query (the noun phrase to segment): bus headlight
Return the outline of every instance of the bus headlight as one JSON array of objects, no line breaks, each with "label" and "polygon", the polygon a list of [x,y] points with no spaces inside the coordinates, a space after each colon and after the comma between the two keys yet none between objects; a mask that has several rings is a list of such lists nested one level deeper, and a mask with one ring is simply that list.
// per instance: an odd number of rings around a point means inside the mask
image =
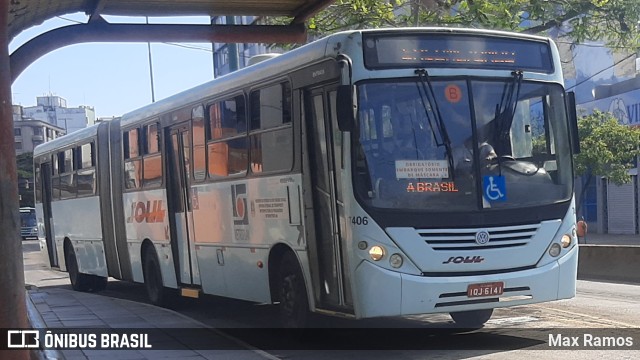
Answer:
[{"label": "bus headlight", "polygon": [[572,241],[572,237],[570,235],[566,234],[562,235],[561,244],[563,248],[567,248],[571,245]]},{"label": "bus headlight", "polygon": [[391,255],[389,259],[389,261],[390,265],[394,268],[399,268],[401,267],[403,263],[403,259],[401,255],[396,253],[392,255]]},{"label": "bus headlight", "polygon": [[374,245],[376,246],[372,246],[369,250],[369,254],[372,260],[377,261],[378,261],[383,258],[383,257],[385,253],[384,248],[380,247],[382,246]]},{"label": "bus headlight", "polygon": [[556,257],[560,254],[561,250],[561,248],[560,244],[556,243],[553,243],[549,249],[549,253],[552,257]]}]

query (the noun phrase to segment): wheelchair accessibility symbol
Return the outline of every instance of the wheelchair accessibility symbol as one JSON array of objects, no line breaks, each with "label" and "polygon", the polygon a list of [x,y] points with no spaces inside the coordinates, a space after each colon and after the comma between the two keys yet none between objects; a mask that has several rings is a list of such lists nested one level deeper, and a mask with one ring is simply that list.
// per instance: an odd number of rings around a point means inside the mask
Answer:
[{"label": "wheelchair accessibility symbol", "polygon": [[506,187],[505,180],[504,176],[484,176],[483,181],[484,197],[489,201],[506,201]]}]

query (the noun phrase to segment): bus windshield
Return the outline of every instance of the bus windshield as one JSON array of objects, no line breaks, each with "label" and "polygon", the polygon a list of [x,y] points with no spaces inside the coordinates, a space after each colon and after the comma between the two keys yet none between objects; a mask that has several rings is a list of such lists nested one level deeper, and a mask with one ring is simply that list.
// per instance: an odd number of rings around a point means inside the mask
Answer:
[{"label": "bus windshield", "polygon": [[367,206],[394,209],[420,209],[430,211],[470,211],[482,209],[509,208],[549,204],[570,199],[572,188],[570,148],[563,88],[555,84],[523,81],[516,73],[513,78],[487,80],[476,78],[435,79],[427,80],[433,91],[427,94],[423,78],[366,82],[358,85],[359,103],[358,134],[356,141],[356,164],[355,181],[358,197]]},{"label": "bus windshield", "polygon": [[37,226],[37,224],[35,210],[21,209],[20,211],[21,223],[21,227],[33,227]]}]

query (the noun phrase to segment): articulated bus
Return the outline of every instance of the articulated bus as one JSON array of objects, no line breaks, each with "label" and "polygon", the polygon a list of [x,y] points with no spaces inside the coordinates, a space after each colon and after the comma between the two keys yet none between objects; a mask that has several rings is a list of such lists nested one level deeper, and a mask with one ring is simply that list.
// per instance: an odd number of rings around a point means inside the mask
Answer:
[{"label": "articulated bus", "polygon": [[573,186],[572,154],[578,151],[574,96],[564,90],[559,52],[551,39],[496,31],[432,28],[347,31],[335,34],[132,112],[38,146],[34,152],[38,222],[42,223],[41,250],[52,267],[68,272],[75,291],[101,291],[110,277],[144,284],[151,302],[162,306],[178,295],[192,297],[206,294],[278,305],[285,326],[304,326],[310,312],[355,318],[364,318],[447,312],[457,324],[481,327],[498,308],[574,297],[578,254]]}]

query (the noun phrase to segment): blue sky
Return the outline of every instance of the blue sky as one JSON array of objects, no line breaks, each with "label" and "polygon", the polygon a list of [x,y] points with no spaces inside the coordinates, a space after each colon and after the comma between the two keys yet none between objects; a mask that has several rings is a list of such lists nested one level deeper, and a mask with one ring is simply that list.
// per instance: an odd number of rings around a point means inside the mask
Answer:
[{"label": "blue sky", "polygon": [[[25,106],[35,106],[37,97],[51,93],[65,98],[69,107],[77,107],[81,105],[93,106],[98,117],[118,116],[151,103],[150,77],[147,47],[147,43],[90,43],[73,45],[58,49],[45,55],[34,62],[17,78],[12,87],[13,103]],[[156,101],[213,79],[213,64],[211,44],[183,44],[188,47],[159,43],[151,43],[155,96]],[[10,44],[9,51],[14,51],[18,46],[40,34],[54,28],[70,25],[74,22],[65,19],[86,22],[86,16],[82,14],[74,14],[48,20],[41,25],[25,31],[17,36]],[[149,23],[210,23],[207,17],[181,18],[150,18]],[[144,23],[145,18],[104,17],[110,22]]]}]

